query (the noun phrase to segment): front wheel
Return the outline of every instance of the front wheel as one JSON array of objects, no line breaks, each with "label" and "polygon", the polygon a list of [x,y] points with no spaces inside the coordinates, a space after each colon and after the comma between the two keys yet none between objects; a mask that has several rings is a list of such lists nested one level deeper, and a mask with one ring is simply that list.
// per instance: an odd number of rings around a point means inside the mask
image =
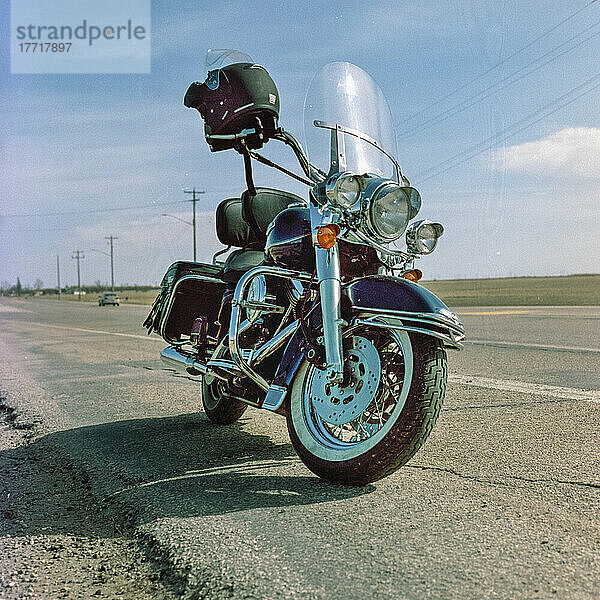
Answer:
[{"label": "front wheel", "polygon": [[331,482],[350,485],[363,485],[389,475],[408,461],[424,443],[438,418],[445,393],[447,374],[446,353],[441,342],[429,336],[378,327],[361,326],[350,329],[345,335],[347,351],[347,368],[343,385],[331,385],[325,378],[325,372],[306,362],[300,367],[292,387],[287,422],[291,442],[302,461],[317,475]]}]

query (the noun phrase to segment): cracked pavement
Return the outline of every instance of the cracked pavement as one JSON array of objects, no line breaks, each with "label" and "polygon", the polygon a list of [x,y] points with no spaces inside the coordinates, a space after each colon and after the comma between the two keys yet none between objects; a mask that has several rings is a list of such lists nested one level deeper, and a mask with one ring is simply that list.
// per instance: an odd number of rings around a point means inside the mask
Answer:
[{"label": "cracked pavement", "polygon": [[[387,479],[364,488],[340,488],[317,480],[297,459],[289,443],[283,418],[250,409],[241,421],[229,427],[214,427],[200,411],[199,385],[188,377],[177,377],[161,367],[157,354],[163,346],[158,338],[114,336],[110,332],[137,335],[146,310],[143,306],[101,307],[64,302],[0,299],[1,339],[0,390],[17,423],[34,423],[26,451],[39,454],[50,449],[89,483],[90,502],[110,515],[118,515],[148,564],[137,571],[142,579],[158,572],[168,590],[183,598],[511,598],[596,598],[600,583],[600,463],[598,455],[600,403],[451,383],[440,419],[427,443],[405,467]],[[469,338],[509,343],[505,345],[468,344],[462,353],[449,353],[450,374],[588,390],[599,390],[598,353],[531,347],[524,344],[594,348],[600,338],[600,308],[524,308],[519,315],[472,314],[463,318]],[[60,527],[18,533],[23,541],[40,544]],[[86,537],[116,541],[121,534],[99,526],[85,528]],[[59,526],[76,540],[83,530],[71,519]],[[78,597],[58,587],[55,597]],[[116,583],[123,566],[110,574]],[[17,573],[15,590],[24,586]],[[45,321],[57,327],[39,327]],[[136,597],[132,590],[121,597]]]}]

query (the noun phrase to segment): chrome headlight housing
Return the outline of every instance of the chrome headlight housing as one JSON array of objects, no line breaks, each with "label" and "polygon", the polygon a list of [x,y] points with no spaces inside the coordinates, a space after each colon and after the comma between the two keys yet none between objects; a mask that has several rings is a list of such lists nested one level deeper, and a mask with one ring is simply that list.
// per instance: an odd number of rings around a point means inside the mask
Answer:
[{"label": "chrome headlight housing", "polygon": [[332,175],[326,182],[325,194],[333,203],[344,209],[348,209],[354,206],[360,198],[361,192],[365,189],[366,185],[365,177],[354,174],[350,172],[345,172]]},{"label": "chrome headlight housing", "polygon": [[417,214],[421,204],[419,192],[411,187],[404,187],[392,182],[386,182],[373,192],[365,213],[367,226],[371,233],[384,242],[391,242],[399,238],[406,230],[409,220]]},{"label": "chrome headlight housing", "polygon": [[406,233],[406,244],[410,253],[423,255],[430,254],[436,247],[438,239],[442,235],[444,230],[443,226],[439,223],[426,220],[421,220],[411,224]]}]

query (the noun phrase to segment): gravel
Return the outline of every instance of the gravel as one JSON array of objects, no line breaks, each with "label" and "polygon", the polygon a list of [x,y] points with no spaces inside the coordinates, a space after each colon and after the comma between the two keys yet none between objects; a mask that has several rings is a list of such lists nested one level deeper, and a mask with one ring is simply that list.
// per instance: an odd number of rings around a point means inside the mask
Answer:
[{"label": "gravel", "polygon": [[54,447],[39,439],[33,444],[35,429],[31,423],[22,422],[17,412],[0,397],[0,558],[0,600],[25,599],[105,599],[126,598],[164,600],[176,597],[168,578],[166,569],[149,558],[130,535],[128,524],[108,506],[101,505],[90,495],[90,482]]}]

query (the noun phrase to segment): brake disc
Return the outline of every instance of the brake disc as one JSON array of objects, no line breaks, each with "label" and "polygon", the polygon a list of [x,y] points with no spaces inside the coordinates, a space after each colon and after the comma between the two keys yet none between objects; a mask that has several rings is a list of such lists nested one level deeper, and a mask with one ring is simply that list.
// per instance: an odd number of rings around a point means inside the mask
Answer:
[{"label": "brake disc", "polygon": [[356,419],[370,404],[378,388],[381,374],[381,365],[378,351],[371,341],[363,337],[355,336],[353,340],[353,347],[348,351],[347,358],[349,369],[349,380],[346,385],[332,384],[326,380],[326,371],[314,369],[308,392],[309,398],[316,413],[325,422],[336,425],[342,425]]}]

